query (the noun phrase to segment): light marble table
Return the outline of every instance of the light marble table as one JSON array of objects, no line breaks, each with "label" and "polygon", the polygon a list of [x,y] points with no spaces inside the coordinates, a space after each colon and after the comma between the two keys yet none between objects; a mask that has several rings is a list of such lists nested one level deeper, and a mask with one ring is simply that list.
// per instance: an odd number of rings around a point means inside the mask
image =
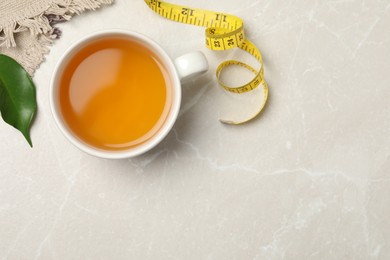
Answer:
[{"label": "light marble table", "polygon": [[[232,13],[245,19],[248,37],[259,46],[264,56],[266,77],[270,87],[270,100],[263,115],[252,123],[238,127],[224,126],[217,119],[228,115],[240,117],[255,111],[259,93],[239,97],[228,95],[218,87],[213,70],[224,58],[245,57],[239,50],[220,53],[211,52],[204,47],[203,29],[164,20],[149,10],[141,0],[117,0],[113,6],[80,16],[60,26],[63,32],[35,76],[39,109],[32,131],[34,148],[30,149],[19,133],[4,123],[0,123],[0,259],[390,259],[390,253],[390,84],[390,1],[359,0],[343,1],[267,1],[263,0],[221,1],[192,0],[171,2]],[[82,36],[103,28],[124,28],[144,33],[159,42],[173,58],[193,50],[202,50],[210,60],[211,70],[203,77],[185,84],[182,111],[174,128],[162,144],[150,152],[135,159],[114,161],[98,159],[80,152],[65,139],[55,125],[49,106],[48,91],[53,68],[66,48]],[[232,71],[233,79],[248,77],[243,71]]]}]

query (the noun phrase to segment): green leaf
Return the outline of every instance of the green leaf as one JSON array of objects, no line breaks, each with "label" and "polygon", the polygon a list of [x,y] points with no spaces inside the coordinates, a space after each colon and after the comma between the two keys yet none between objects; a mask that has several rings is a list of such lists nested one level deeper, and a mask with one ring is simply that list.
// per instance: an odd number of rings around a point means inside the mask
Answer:
[{"label": "green leaf", "polygon": [[35,87],[29,75],[20,64],[13,59],[0,53],[0,109],[1,115],[5,122],[13,126],[22,133],[32,148],[32,143],[29,132],[31,124],[37,108]]}]

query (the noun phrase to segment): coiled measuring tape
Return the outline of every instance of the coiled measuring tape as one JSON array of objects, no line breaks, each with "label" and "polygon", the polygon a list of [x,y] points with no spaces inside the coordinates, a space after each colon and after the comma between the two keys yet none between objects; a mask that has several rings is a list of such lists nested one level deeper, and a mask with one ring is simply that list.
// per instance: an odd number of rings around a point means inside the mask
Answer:
[{"label": "coiled measuring tape", "polygon": [[[206,45],[209,49],[218,51],[231,49],[237,47],[247,52],[256,58],[260,64],[260,69],[257,70],[243,62],[232,60],[225,61],[218,66],[216,70],[216,77],[221,87],[230,92],[239,94],[251,91],[259,86],[262,86],[264,98],[260,107],[256,113],[248,119],[241,121],[224,120],[220,119],[222,123],[234,125],[242,124],[252,120],[261,113],[267,101],[268,95],[268,87],[264,77],[264,70],[261,52],[252,42],[245,38],[243,22],[240,18],[232,15],[188,7],[171,4],[163,1],[155,0],[145,0],[145,2],[153,11],[166,18],[177,22],[206,27]],[[221,73],[227,66],[240,66],[245,68],[252,72],[255,76],[250,82],[238,87],[231,87],[222,82],[220,78]]]}]

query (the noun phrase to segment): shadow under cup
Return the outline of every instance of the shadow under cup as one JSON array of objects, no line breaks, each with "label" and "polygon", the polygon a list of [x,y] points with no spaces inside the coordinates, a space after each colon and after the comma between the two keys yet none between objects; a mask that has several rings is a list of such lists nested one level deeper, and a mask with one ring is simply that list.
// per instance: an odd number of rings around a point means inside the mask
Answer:
[{"label": "shadow under cup", "polygon": [[57,66],[51,85],[51,104],[54,117],[61,130],[72,143],[85,152],[99,157],[116,159],[132,157],[145,152],[159,143],[167,134],[176,120],[180,105],[181,94],[180,81],[172,61],[159,45],[144,36],[131,32],[124,31],[99,33],[82,39],[67,51]]}]

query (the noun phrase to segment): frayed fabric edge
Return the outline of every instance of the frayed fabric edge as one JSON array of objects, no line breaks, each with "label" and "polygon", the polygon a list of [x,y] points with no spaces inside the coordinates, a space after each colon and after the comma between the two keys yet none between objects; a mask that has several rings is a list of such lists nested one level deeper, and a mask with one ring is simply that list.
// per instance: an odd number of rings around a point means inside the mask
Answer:
[{"label": "frayed fabric edge", "polygon": [[61,33],[58,28],[55,27],[55,24],[70,20],[72,16],[80,14],[87,10],[96,10],[104,4],[110,4],[115,0],[68,0],[63,3],[53,3],[41,14],[33,17],[13,22],[4,27],[0,27],[0,47],[5,48],[15,48],[18,44],[16,38],[18,33],[29,31],[31,41],[25,49],[21,50],[24,53],[20,53],[17,59],[28,72],[32,76],[37,68],[44,60],[44,55],[49,52],[49,45],[53,43],[53,40],[59,37]]}]

